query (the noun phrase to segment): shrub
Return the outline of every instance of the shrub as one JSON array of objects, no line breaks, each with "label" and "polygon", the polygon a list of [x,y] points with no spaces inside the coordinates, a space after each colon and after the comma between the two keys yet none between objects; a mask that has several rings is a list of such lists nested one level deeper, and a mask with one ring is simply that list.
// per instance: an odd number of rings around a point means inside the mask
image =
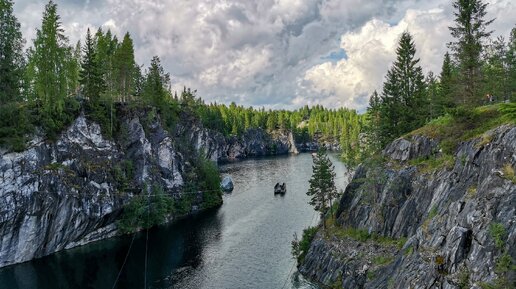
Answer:
[{"label": "shrub", "polygon": [[14,151],[19,152],[24,150],[26,146],[26,136],[33,132],[34,128],[29,117],[29,112],[26,106],[14,102],[12,103],[8,103],[0,106],[0,147],[4,148],[10,151]]},{"label": "shrub", "polygon": [[492,223],[490,226],[489,230],[490,234],[494,241],[496,248],[500,249],[500,251],[504,247],[507,234],[505,227],[500,223]]},{"label": "shrub", "polygon": [[298,248],[297,250],[299,253],[298,259],[298,263],[301,263],[304,259],[310,247],[311,243],[315,236],[319,228],[315,227],[310,227],[304,230],[303,229],[303,234],[301,239],[298,244]]},{"label": "shrub", "polygon": [[139,195],[132,198],[128,204],[124,206],[122,215],[118,222],[118,226],[122,232],[127,233],[132,232],[140,228],[149,228],[162,223],[166,220],[167,216],[174,213],[174,200],[169,196],[164,193],[161,187],[154,185],[150,196],[144,195]]}]

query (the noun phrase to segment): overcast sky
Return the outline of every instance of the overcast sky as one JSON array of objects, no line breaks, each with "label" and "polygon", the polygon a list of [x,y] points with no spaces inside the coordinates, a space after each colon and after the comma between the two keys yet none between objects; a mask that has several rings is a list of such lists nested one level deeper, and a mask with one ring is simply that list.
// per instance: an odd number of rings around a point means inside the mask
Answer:
[{"label": "overcast sky", "polygon": [[[294,108],[307,104],[321,104],[331,107],[349,107],[362,110],[367,106],[368,98],[374,89],[380,89],[384,76],[395,56],[395,48],[401,32],[407,30],[414,35],[416,46],[424,70],[439,73],[447,42],[451,40],[448,27],[453,24],[451,1],[436,0],[244,0],[56,0],[66,33],[72,43],[84,37],[87,27],[108,27],[120,37],[128,30],[135,41],[136,57],[139,64],[148,64],[154,54],[161,58],[166,70],[171,73],[176,88],[186,86],[198,90],[198,95],[209,102],[213,101],[276,108]],[[36,28],[40,26],[45,0],[15,0],[15,12],[21,23],[28,45],[32,44]],[[497,18],[491,26],[496,35],[503,35],[507,39],[511,28],[515,26],[516,4],[511,0],[491,0],[488,10],[488,18]]]}]

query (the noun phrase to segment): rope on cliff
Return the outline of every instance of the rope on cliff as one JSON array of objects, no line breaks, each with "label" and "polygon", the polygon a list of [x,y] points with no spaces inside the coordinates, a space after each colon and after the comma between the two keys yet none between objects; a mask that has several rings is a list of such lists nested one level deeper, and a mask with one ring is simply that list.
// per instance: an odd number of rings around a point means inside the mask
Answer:
[{"label": "rope on cliff", "polygon": [[144,288],[146,289],[147,279],[147,272],[148,252],[148,243],[149,235],[150,207],[151,206],[150,199],[150,193],[147,186],[148,196],[148,201],[147,220],[146,239],[145,248],[145,252],[144,271]]},{"label": "rope on cliff", "polygon": [[124,261],[122,265],[115,281],[112,287],[112,289],[114,289],[115,288],[120,277],[124,267],[128,259],[128,257],[130,253],[132,246],[133,245],[136,234],[136,231],[133,235],[131,242],[125,257]]}]

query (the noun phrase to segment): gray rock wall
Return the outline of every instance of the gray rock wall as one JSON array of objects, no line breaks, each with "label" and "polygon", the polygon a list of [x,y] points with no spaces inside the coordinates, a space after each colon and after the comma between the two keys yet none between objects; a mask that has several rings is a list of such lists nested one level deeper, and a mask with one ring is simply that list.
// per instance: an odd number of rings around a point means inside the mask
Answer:
[{"label": "gray rock wall", "polygon": [[[437,142],[419,135],[409,140],[398,139],[383,151],[389,162],[381,167],[359,167],[340,201],[337,223],[340,228],[349,227],[396,239],[403,238],[407,240],[401,249],[372,240],[361,242],[345,237],[341,239],[326,237],[321,231],[316,237],[303,263],[298,265],[300,272],[312,279],[327,285],[337,284],[343,288],[478,288],[481,284],[505,281],[514,289],[515,275],[514,271],[503,274],[497,273],[497,265],[504,254],[516,261],[516,184],[504,173],[503,166],[516,167],[516,128],[512,126],[502,126],[486,134],[487,138],[468,141],[460,144],[449,166],[441,165],[434,171],[410,165],[410,161],[427,157],[436,158],[444,163],[446,159],[441,157]],[[496,238],[489,230],[493,224],[502,225],[506,233],[501,239],[501,248],[495,245]],[[387,257],[391,260],[380,267],[377,263],[378,257]]]},{"label": "gray rock wall", "polygon": [[[174,197],[179,198],[184,181],[185,167],[191,165],[186,160],[188,156],[182,154],[181,146],[191,146],[195,149],[204,151],[208,157],[215,161],[225,161],[257,156],[295,152],[292,136],[284,135],[271,136],[260,130],[249,131],[240,138],[225,138],[220,134],[203,128],[196,122],[179,122],[171,136],[161,125],[159,119],[149,120],[145,112],[127,114],[120,122],[124,134],[113,140],[104,139],[99,125],[88,120],[83,114],[54,142],[45,141],[42,137],[35,137],[26,150],[20,153],[10,153],[0,150],[0,267],[22,262],[101,239],[112,237],[118,233],[116,223],[122,208],[133,196],[143,193],[147,184],[159,184]],[[202,201],[202,193],[196,199]],[[203,204],[192,204],[197,207]]]}]

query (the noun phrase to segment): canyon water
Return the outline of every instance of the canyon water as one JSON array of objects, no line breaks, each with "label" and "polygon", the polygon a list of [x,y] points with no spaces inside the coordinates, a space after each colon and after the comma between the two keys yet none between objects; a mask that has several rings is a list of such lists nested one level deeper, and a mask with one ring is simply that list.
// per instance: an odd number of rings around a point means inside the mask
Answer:
[{"label": "canyon water", "polygon": [[[64,251],[36,260],[0,269],[0,288],[4,289],[108,288],[133,288],[186,289],[209,288],[219,289],[244,288],[255,289],[318,288],[297,274],[294,260],[291,254],[291,243],[294,233],[301,237],[303,228],[318,224],[319,216],[308,203],[309,197],[305,194],[309,186],[308,181],[312,172],[312,159],[310,153],[301,155],[246,160],[221,166],[222,174],[232,176],[235,188],[233,192],[224,195],[224,203],[220,208],[192,216],[170,224],[139,233],[96,242],[85,246]],[[346,168],[334,155],[330,155],[335,167],[337,188],[344,189],[346,180]],[[273,187],[277,182],[287,183],[287,193],[283,196],[273,194]]]}]

